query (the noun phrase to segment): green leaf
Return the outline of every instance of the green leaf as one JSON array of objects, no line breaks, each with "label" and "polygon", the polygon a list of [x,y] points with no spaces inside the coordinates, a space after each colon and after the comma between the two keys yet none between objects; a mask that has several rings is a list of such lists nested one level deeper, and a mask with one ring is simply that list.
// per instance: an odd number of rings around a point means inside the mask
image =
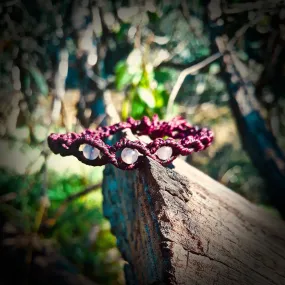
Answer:
[{"label": "green leaf", "polygon": [[138,85],[142,78],[142,72],[139,72],[135,73],[132,79],[132,84],[134,85]]},{"label": "green leaf", "polygon": [[157,82],[163,84],[170,80],[171,78],[171,76],[169,72],[167,71],[162,70],[158,70],[154,72],[154,77]]},{"label": "green leaf", "polygon": [[217,63],[212,63],[209,68],[209,73],[212,74],[218,74],[216,73],[220,72],[220,65]]},{"label": "green leaf", "polygon": [[38,89],[42,95],[47,96],[48,94],[49,89],[46,81],[40,70],[34,67],[30,67],[29,70],[30,74]]},{"label": "green leaf", "polygon": [[130,103],[128,99],[129,98],[125,98],[125,99],[122,104],[122,108],[121,113],[122,119],[125,120],[127,119],[129,115]]},{"label": "green leaf", "polygon": [[116,65],[115,72],[116,78],[115,76],[115,81],[116,87],[119,91],[123,90],[126,86],[130,84],[132,81],[133,76],[128,72],[128,67],[126,63],[127,62],[121,61]]},{"label": "green leaf", "polygon": [[49,199],[52,200],[64,200],[66,197],[67,196],[66,193],[58,191],[55,190],[57,189],[49,189],[48,194]]},{"label": "green leaf", "polygon": [[248,60],[248,56],[247,53],[246,53],[243,51],[238,51],[237,53],[240,59],[244,61],[247,61]]},{"label": "green leaf", "polygon": [[21,80],[21,86],[22,92],[24,92],[30,88],[31,81],[30,74],[25,72],[23,72],[24,75]]},{"label": "green leaf", "polygon": [[209,54],[209,48],[205,47],[200,47],[198,53],[201,57],[204,56],[210,55]]},{"label": "green leaf", "polygon": [[155,98],[156,104],[155,102],[155,107],[157,108],[161,108],[166,106],[167,102],[168,94],[166,90],[161,88],[157,88],[154,92]]},{"label": "green leaf", "polygon": [[155,107],[155,98],[154,98],[152,90],[151,90],[148,88],[143,87],[139,87],[137,91],[140,98],[143,102],[145,102],[148,107],[153,108]]},{"label": "green leaf", "polygon": [[145,116],[145,109],[146,105],[142,102],[141,102],[139,98],[137,96],[137,99],[132,101],[131,110],[131,114],[130,114],[133,118],[138,119],[140,119],[144,114]]},{"label": "green leaf", "polygon": [[153,24],[157,23],[160,17],[159,17],[158,13],[154,12],[152,12],[148,11],[147,14],[150,22]]},{"label": "green leaf", "polygon": [[131,26],[131,24],[127,23],[122,23],[120,26],[120,28],[116,34],[116,38],[119,42],[120,41],[126,38],[127,33],[129,29]]}]

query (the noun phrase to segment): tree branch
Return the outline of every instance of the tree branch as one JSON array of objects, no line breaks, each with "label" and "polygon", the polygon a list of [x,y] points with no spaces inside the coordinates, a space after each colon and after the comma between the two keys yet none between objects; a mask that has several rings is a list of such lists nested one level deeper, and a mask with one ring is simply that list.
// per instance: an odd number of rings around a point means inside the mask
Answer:
[{"label": "tree branch", "polygon": [[55,214],[52,218],[47,219],[44,223],[45,225],[49,227],[53,226],[61,215],[63,214],[67,207],[69,203],[81,197],[86,195],[102,186],[102,183],[97,183],[99,184],[96,184],[89,186],[83,190],[79,192],[69,196],[64,200],[57,210]]},{"label": "tree branch", "polygon": [[180,89],[186,77],[191,74],[195,73],[201,69],[219,58],[223,55],[225,51],[233,50],[234,46],[239,38],[252,26],[259,22],[264,15],[263,12],[262,14],[256,17],[251,21],[245,25],[240,28],[235,34],[233,38],[229,41],[226,47],[226,49],[208,57],[199,63],[187,68],[181,72],[176,82],[170,95],[169,100],[167,105],[166,116],[169,116],[175,100]]},{"label": "tree branch", "polygon": [[171,93],[168,101],[166,113],[166,117],[169,116],[174,103],[176,97],[185,79],[188,75],[193,74],[195,73],[209,64],[213,62],[222,56],[223,55],[219,52],[208,57],[204,60],[198,63],[187,68],[181,72],[175,84]]}]

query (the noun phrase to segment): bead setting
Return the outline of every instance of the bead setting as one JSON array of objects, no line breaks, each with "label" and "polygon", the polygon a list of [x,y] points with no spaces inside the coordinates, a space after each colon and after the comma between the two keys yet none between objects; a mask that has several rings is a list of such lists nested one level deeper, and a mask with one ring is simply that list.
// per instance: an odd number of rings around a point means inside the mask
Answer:
[{"label": "bead setting", "polygon": [[98,149],[88,144],[86,144],[83,149],[82,152],[84,157],[89,160],[94,160],[99,156],[100,152]]},{"label": "bead setting", "polygon": [[156,152],[157,157],[162,160],[165,161],[171,158],[173,151],[171,147],[169,146],[163,146],[159,148]]},{"label": "bead setting", "polygon": [[[85,164],[92,166],[101,166],[110,163],[116,167],[125,170],[132,170],[140,167],[140,163],[139,156],[146,155],[164,166],[169,164],[180,155],[184,156],[201,151],[209,147],[214,139],[214,135],[212,131],[206,128],[201,128],[192,125],[180,116],[172,119],[168,122],[159,120],[158,116],[154,114],[153,118],[143,117],[140,121],[130,117],[126,122],[120,122],[110,126],[104,127],[99,127],[95,130],[91,130],[87,129],[80,133],[73,132],[64,134],[59,134],[53,133],[48,136],[48,145],[52,152],[64,156],[68,156],[72,155],[76,157]],[[113,145],[107,144],[104,139],[127,128],[135,135],[148,136],[152,141],[140,141],[140,139],[136,142],[127,138],[122,138]],[[120,150],[120,156],[115,155]],[[170,138],[164,141],[164,137]]]},{"label": "bead setting", "polygon": [[122,151],[121,156],[122,161],[127,164],[131,164],[135,163],[138,159],[139,154],[137,150],[135,149],[128,148],[124,148]]}]

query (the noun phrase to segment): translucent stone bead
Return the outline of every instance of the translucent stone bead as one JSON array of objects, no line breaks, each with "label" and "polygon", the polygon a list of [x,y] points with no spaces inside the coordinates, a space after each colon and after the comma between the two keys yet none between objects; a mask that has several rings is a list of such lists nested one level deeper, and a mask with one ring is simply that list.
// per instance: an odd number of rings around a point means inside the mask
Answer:
[{"label": "translucent stone bead", "polygon": [[90,160],[95,160],[99,155],[100,151],[96,148],[90,145],[86,144],[83,149],[83,153],[84,157]]},{"label": "translucent stone bead", "polygon": [[167,160],[172,156],[172,152],[173,152],[171,147],[167,146],[164,146],[160,148],[156,151],[156,155],[157,155],[159,159],[163,160]]},{"label": "translucent stone bead", "polygon": [[127,164],[132,164],[136,162],[138,158],[139,154],[137,150],[135,149],[128,148],[124,148],[121,154],[121,157],[123,161]]}]

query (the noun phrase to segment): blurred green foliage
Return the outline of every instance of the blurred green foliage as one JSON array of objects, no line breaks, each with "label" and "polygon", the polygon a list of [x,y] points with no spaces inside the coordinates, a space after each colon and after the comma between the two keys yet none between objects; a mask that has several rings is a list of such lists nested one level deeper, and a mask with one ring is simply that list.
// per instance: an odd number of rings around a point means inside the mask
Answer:
[{"label": "blurred green foliage", "polygon": [[156,79],[155,72],[150,64],[145,63],[139,50],[134,49],[127,60],[121,61],[116,65],[115,79],[117,91],[126,90],[126,95],[122,105],[121,115],[123,120],[130,116],[136,119],[140,118],[143,116],[148,116],[152,117],[154,113],[158,114],[160,118],[163,118],[165,113],[165,107],[167,103],[169,95],[168,91],[164,86],[166,76],[167,78],[167,72],[158,74],[159,80]]},{"label": "blurred green foliage", "polygon": [[8,203],[1,205],[1,213],[5,215],[9,221],[23,230],[26,234],[34,232],[52,242],[62,255],[68,258],[84,275],[100,283],[107,284],[122,284],[122,266],[119,253],[116,247],[116,238],[110,233],[110,226],[107,220],[103,217],[102,210],[102,193],[100,188],[95,189],[85,196],[80,197],[70,202],[61,215],[57,217],[56,214],[58,209],[70,195],[80,192],[93,182],[79,175],[63,176],[51,171],[48,175],[53,178],[48,180],[47,190],[48,198],[50,205],[42,219],[41,225],[48,225],[43,229],[34,227],[41,208],[42,190],[42,180],[39,173],[27,176],[9,173],[4,170],[0,170],[1,197],[5,197],[5,194],[14,193],[15,197]]}]

